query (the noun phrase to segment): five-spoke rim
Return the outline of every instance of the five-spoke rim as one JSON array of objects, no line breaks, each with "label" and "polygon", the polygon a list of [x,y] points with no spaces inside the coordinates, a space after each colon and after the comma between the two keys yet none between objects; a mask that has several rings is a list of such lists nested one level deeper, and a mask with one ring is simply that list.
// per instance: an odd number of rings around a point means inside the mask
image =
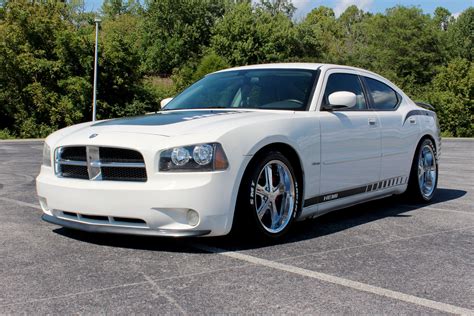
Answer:
[{"label": "five-spoke rim", "polygon": [[295,201],[295,182],[289,168],[282,162],[278,160],[272,160],[265,165],[261,170],[257,178],[256,191],[254,203],[257,216],[263,228],[270,233],[278,233],[285,229],[293,216]]},{"label": "five-spoke rim", "polygon": [[425,144],[420,151],[418,162],[418,183],[422,194],[425,198],[429,198],[432,194],[435,189],[436,185],[436,179],[437,175],[436,170],[437,166],[436,165],[435,155],[433,150],[431,146]]}]

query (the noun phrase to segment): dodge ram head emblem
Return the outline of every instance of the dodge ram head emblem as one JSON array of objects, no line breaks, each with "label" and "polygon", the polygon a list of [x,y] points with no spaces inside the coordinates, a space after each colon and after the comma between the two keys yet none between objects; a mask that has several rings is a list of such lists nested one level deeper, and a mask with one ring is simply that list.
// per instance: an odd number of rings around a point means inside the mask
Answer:
[{"label": "dodge ram head emblem", "polygon": [[94,133],[89,136],[90,139],[94,138],[98,136],[98,134]]}]

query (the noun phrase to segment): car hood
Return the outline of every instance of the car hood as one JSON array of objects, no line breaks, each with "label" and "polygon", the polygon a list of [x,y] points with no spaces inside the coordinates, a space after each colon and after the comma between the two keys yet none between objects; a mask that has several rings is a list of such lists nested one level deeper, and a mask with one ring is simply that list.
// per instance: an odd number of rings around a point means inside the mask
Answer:
[{"label": "car hood", "polygon": [[164,138],[187,135],[200,134],[210,134],[216,137],[236,128],[264,121],[276,120],[285,116],[293,116],[295,112],[289,111],[259,110],[246,110],[221,109],[217,110],[184,110],[164,111],[141,116],[114,119],[96,122],[85,123],[69,127],[52,134],[48,139],[53,142],[62,140],[61,143],[84,143],[88,138],[91,142],[97,136],[105,141],[104,136],[108,139],[114,138],[129,139],[140,142],[136,137],[137,134],[142,134],[144,138],[160,136]]},{"label": "car hood", "polygon": [[123,133],[148,134],[166,136],[172,136],[223,131],[230,129],[234,126],[255,122],[264,119],[266,120],[272,117],[281,117],[282,114],[293,114],[293,112],[287,111],[264,111],[242,110],[222,110],[192,110],[164,111],[142,116],[122,118],[115,119],[97,122],[90,125],[86,132],[101,134],[104,133],[113,133],[118,132]]},{"label": "car hood", "polygon": [[214,125],[233,120],[247,116],[253,112],[245,111],[221,110],[182,110],[178,111],[164,111],[142,116],[121,118],[98,122],[89,127],[96,133],[121,132],[138,133],[168,136],[183,135],[192,133],[201,132],[205,129],[209,129]]}]

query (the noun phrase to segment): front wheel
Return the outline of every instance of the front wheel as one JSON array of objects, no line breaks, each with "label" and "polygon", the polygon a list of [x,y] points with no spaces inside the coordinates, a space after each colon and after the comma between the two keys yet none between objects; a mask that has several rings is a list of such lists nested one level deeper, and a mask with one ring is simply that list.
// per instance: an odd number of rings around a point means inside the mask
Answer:
[{"label": "front wheel", "polygon": [[438,166],[435,147],[433,143],[430,139],[424,139],[420,144],[415,155],[412,166],[410,176],[408,187],[408,192],[411,197],[418,201],[425,202],[431,201],[436,191],[438,179]]},{"label": "front wheel", "polygon": [[297,178],[291,164],[285,156],[275,150],[268,153],[251,166],[242,182],[236,211],[242,218],[245,227],[236,228],[248,232],[248,226],[259,237],[263,237],[267,239],[275,239],[285,234],[288,230],[296,215],[299,205],[299,186]]}]

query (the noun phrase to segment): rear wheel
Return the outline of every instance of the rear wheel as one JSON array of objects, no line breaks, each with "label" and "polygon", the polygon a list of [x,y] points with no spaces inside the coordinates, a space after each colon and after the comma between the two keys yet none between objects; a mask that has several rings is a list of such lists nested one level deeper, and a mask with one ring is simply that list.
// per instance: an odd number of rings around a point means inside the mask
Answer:
[{"label": "rear wheel", "polygon": [[422,140],[417,149],[413,162],[407,191],[410,196],[414,199],[421,202],[429,202],[433,197],[437,188],[438,176],[438,165],[436,155],[436,150],[432,140],[427,138]]},{"label": "rear wheel", "polygon": [[248,228],[251,228],[251,234],[268,239],[275,239],[285,234],[289,229],[293,221],[299,206],[299,183],[294,171],[288,159],[279,152],[273,150],[252,164],[241,184],[236,211],[241,220],[239,227],[240,233],[249,232]]}]

